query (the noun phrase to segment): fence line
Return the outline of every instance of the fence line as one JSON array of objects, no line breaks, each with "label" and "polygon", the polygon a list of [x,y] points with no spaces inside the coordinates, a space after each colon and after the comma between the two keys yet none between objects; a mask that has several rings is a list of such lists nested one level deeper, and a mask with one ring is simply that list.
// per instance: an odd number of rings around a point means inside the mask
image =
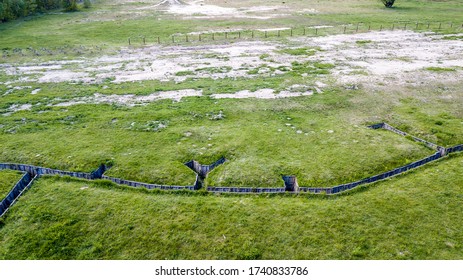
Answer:
[{"label": "fence line", "polygon": [[441,151],[445,150],[445,148],[438,145],[425,140],[411,135],[396,128],[386,123],[380,123],[368,127],[375,129],[377,129],[382,128],[390,131],[403,136],[410,137],[414,140],[418,142],[420,142],[424,144],[428,147],[436,150]]},{"label": "fence line", "polygon": [[130,186],[131,187],[143,187],[149,189],[172,190],[195,190],[193,186],[177,186],[163,185],[151,184],[133,181],[121,179],[119,178],[110,177],[103,175],[101,179],[108,180],[113,182],[117,184]]},{"label": "fence line", "polygon": [[5,198],[0,202],[0,219],[9,209],[17,200],[22,194],[25,190],[29,188],[34,180],[35,179],[37,178],[37,175],[33,176],[29,173],[26,172],[21,178],[15,185]]},{"label": "fence line", "polygon": [[269,30],[231,30],[215,32],[208,32],[192,34],[173,34],[166,37],[162,37],[156,34],[149,36],[145,34],[141,35],[132,36],[128,38],[128,45],[138,45],[170,43],[178,44],[179,43],[204,42],[210,42],[224,40],[248,40],[287,37],[306,36],[318,36],[340,34],[352,34],[373,31],[384,31],[388,30],[392,31],[396,30],[429,31],[451,30],[460,31],[463,29],[463,24],[458,24],[451,22],[444,23],[442,22],[428,22],[403,21],[399,22],[393,22],[387,25],[383,24],[375,24],[362,22],[338,25],[336,26],[308,26]]}]

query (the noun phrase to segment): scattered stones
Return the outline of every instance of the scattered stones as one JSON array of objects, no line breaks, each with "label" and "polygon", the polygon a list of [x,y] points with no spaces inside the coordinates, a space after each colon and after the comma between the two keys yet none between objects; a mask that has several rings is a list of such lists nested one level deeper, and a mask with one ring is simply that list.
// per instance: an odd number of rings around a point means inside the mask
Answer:
[{"label": "scattered stones", "polygon": [[210,114],[209,119],[212,120],[221,120],[225,118],[225,116],[222,111],[218,111],[220,112],[217,114],[213,114],[215,113]]},{"label": "scattered stones", "polygon": [[36,88],[38,89],[34,89],[31,93],[33,95],[37,94],[40,90],[41,92],[41,88]]}]

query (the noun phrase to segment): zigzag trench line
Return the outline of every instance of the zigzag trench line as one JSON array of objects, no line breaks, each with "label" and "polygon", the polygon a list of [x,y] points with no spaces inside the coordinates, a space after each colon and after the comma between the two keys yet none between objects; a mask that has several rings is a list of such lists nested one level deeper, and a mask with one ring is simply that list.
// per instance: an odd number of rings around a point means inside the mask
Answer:
[{"label": "zigzag trench line", "polygon": [[[65,171],[30,165],[9,163],[0,163],[0,170],[6,169],[20,171],[24,173],[21,179],[15,185],[8,195],[0,202],[0,216],[1,218],[18,199],[32,184],[34,180],[39,178],[44,175],[52,175],[67,176],[89,180],[102,179],[111,181],[117,184],[133,187],[143,187],[149,189],[172,190],[189,190],[193,191],[205,188],[205,180],[210,172],[227,161],[224,157],[210,165],[203,165],[193,160],[184,164],[197,174],[194,186],[173,186],[152,184],[127,180],[105,176],[104,172],[109,168],[103,164],[97,169],[90,173]],[[320,187],[299,187],[295,176],[283,176],[284,188],[263,188],[229,187],[207,187],[206,191],[217,193],[236,193],[240,194],[251,193],[311,193],[318,194],[322,193],[332,195],[341,193],[362,185],[368,184],[383,180],[400,174],[419,167],[423,165],[447,156],[450,154],[463,151],[463,144],[449,148],[445,148],[419,138],[410,135],[393,127],[386,123],[379,123],[368,127],[372,129],[385,129],[403,136],[410,136],[414,140],[422,143],[431,148],[437,151],[433,154],[423,159],[389,171],[357,181],[326,188]]]}]

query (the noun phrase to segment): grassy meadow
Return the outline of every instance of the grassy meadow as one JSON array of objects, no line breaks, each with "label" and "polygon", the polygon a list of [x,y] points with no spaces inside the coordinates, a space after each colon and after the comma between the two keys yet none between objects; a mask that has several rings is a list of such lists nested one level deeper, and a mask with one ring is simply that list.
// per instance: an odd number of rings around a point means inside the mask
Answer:
[{"label": "grassy meadow", "polygon": [[316,196],[281,196],[211,195],[196,193],[171,193],[142,191],[120,187],[104,182],[93,182],[54,178],[42,178],[25,194],[0,224],[0,259],[462,259],[462,229],[460,215],[462,210],[461,175],[462,156],[456,156],[429,165],[406,175],[359,189],[347,195],[330,197]]},{"label": "grassy meadow", "polygon": [[1,170],[0,173],[0,201],[6,196],[17,182],[18,182],[22,175],[19,172],[7,170]]},{"label": "grassy meadow", "polygon": [[[52,12],[0,24],[0,162],[15,162],[65,170],[90,172],[103,163],[113,165],[104,175],[131,180],[166,185],[193,185],[196,175],[183,164],[193,159],[207,165],[224,156],[228,161],[209,174],[205,184],[212,186],[247,187],[283,187],[282,175],[296,175],[300,186],[327,187],[350,182],[390,170],[431,155],[434,151],[409,139],[384,130],[371,130],[366,127],[372,123],[386,122],[406,132],[445,147],[463,143],[463,84],[458,79],[428,83],[426,76],[444,77],[460,73],[463,67],[443,65],[426,67],[415,73],[424,77],[416,83],[397,83],[393,80],[376,87],[339,84],[336,61],[303,61],[315,55],[324,56],[320,46],[300,46],[288,39],[288,29],[282,30],[279,38],[274,30],[267,39],[260,31],[250,40],[250,31],[262,28],[294,28],[294,37],[301,36],[303,27],[307,27],[305,36],[315,36],[313,26],[332,26],[317,30],[317,36],[343,33],[344,24],[349,34],[358,31],[400,28],[409,21],[408,30],[431,31],[444,34],[442,40],[461,42],[463,4],[461,0],[437,1],[397,1],[393,9],[385,9],[378,0],[329,1],[291,1],[283,11],[285,15],[266,20],[250,17],[208,17],[204,15],[182,16],[146,7],[142,2],[99,0],[89,8],[74,13]],[[207,193],[146,191],[118,186],[106,181],[85,181],[68,178],[44,177],[38,180],[0,221],[0,259],[463,259],[463,224],[460,220],[463,182],[461,178],[463,158],[459,153],[395,178],[360,188],[340,196],[308,195],[216,195]],[[117,80],[117,74],[98,80],[97,70],[90,74],[91,81],[40,81],[39,76],[57,66],[69,71],[80,70],[87,61],[145,52],[141,38],[146,37],[147,46],[158,46],[157,37],[161,40],[159,51],[169,48],[203,46],[207,48],[240,42],[235,33],[225,40],[224,30],[243,30],[243,40],[276,44],[278,48],[256,57],[260,66],[240,65],[247,75],[219,77],[213,75],[230,72],[230,68],[199,65],[193,70],[173,72],[174,76],[183,80],[149,79],[131,82]],[[94,101],[95,95],[147,97],[155,92],[168,92],[182,90],[202,91],[202,95],[185,97],[178,101],[166,99],[135,106]],[[214,94],[273,89],[276,94],[296,85],[307,85],[313,95],[274,99],[245,98],[241,99],[214,98]],[[5,196],[21,175],[10,171],[0,171],[0,198]],[[206,3],[247,10],[260,5],[263,1],[232,1],[213,0]],[[186,42],[185,33],[217,31],[222,35],[213,42],[210,35],[201,42],[195,37]],[[287,66],[271,66],[279,55],[288,57]],[[29,66],[45,67],[22,76],[21,69]],[[359,39],[354,44],[360,48],[375,42]],[[264,6],[280,6],[282,1],[268,0]],[[325,84],[321,92],[314,86],[321,81]],[[413,60],[391,56],[380,59]],[[357,72],[369,77],[368,72],[360,68]],[[121,62],[122,67],[131,67],[129,62]]]}]

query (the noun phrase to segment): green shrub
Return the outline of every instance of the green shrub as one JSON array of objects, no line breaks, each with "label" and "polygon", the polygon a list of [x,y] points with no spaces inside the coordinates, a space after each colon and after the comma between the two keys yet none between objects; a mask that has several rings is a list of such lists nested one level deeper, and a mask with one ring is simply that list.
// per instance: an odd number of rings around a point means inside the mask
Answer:
[{"label": "green shrub", "polygon": [[91,1],[89,0],[84,0],[83,3],[83,7],[87,9],[91,7]]}]

